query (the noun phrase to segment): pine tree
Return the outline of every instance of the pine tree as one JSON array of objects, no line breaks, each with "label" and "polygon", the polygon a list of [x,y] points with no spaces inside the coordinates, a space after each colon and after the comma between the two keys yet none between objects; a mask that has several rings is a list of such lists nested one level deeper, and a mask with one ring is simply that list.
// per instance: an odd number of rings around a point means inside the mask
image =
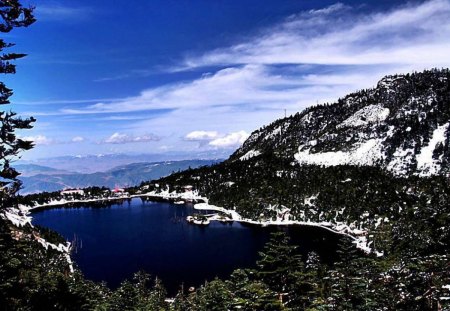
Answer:
[{"label": "pine tree", "polygon": [[[20,187],[20,182],[16,177],[20,174],[11,166],[11,162],[16,159],[21,151],[31,149],[33,145],[31,142],[20,139],[15,134],[16,130],[31,128],[31,123],[36,120],[33,118],[23,119],[17,116],[15,112],[4,110],[0,112],[0,177],[2,180],[0,183],[0,209],[13,204],[15,195]],[[33,16],[33,8],[26,8],[22,6],[18,0],[0,0],[0,33],[8,33],[18,27],[27,27],[32,24],[35,20]],[[2,37],[0,40],[0,73],[7,74],[14,74],[16,71],[16,66],[11,62],[25,56],[25,54],[11,53],[3,53],[4,49],[14,46],[14,44],[6,42]],[[6,105],[10,103],[9,99],[13,94],[12,90],[7,87],[3,82],[0,82],[0,105]]]},{"label": "pine tree", "polygon": [[312,306],[324,297],[323,289],[323,278],[325,275],[325,270],[320,261],[318,254],[314,252],[309,252],[304,273],[297,273],[297,278],[292,286],[290,301],[288,302],[287,306],[290,306],[292,310],[304,310],[315,306]]},{"label": "pine tree", "polygon": [[190,310],[190,302],[187,297],[184,290],[184,285],[181,285],[181,286],[173,302],[170,306],[170,310],[173,311],[185,311]]},{"label": "pine tree", "polygon": [[263,250],[259,254],[260,259],[257,262],[257,276],[272,289],[281,294],[285,294],[289,289],[289,284],[293,284],[297,277],[296,272],[302,272],[304,268],[303,263],[300,256],[297,252],[297,247],[289,244],[289,238],[285,232],[276,232],[271,234],[271,239],[266,244]]},{"label": "pine tree", "polygon": [[203,286],[196,291],[195,297],[193,301],[193,310],[206,311],[224,311],[229,310],[232,303],[232,294],[229,288],[227,283],[220,280],[216,278],[214,281],[208,282]]},{"label": "pine tree", "polygon": [[364,310],[365,301],[364,298],[368,284],[368,280],[363,273],[364,269],[363,264],[359,257],[355,246],[350,238],[344,238],[339,242],[338,249],[339,260],[335,265],[335,269],[331,271],[329,277],[331,285],[331,304],[330,306],[332,310]]},{"label": "pine tree", "polygon": [[142,308],[143,310],[147,310],[158,311],[167,310],[167,304],[165,301],[167,293],[167,292],[160,279],[156,277],[154,285],[148,296],[147,302],[146,304],[146,308]]}]

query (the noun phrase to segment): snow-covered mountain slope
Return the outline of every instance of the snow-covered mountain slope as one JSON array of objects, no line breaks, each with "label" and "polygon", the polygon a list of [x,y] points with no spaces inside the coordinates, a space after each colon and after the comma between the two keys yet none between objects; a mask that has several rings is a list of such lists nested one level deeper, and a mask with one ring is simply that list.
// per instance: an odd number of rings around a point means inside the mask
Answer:
[{"label": "snow-covered mountain slope", "polygon": [[375,88],[356,92],[340,99],[335,103],[315,106],[287,118],[278,120],[252,133],[248,140],[231,156],[230,161],[246,161],[253,157],[259,156],[266,152],[273,152],[279,156],[301,164],[312,164],[328,166],[340,165],[379,166],[398,176],[416,175],[425,176],[450,173],[449,165],[450,157],[449,139],[450,135],[450,70],[444,69],[404,75],[388,76],[379,81]]}]

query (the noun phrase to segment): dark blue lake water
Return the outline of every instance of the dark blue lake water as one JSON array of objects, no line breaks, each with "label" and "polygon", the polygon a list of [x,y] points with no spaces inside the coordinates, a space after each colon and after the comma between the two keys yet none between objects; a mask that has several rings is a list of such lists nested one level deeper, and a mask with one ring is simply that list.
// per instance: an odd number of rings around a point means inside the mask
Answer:
[{"label": "dark blue lake water", "polygon": [[57,208],[33,212],[33,223],[50,228],[60,233],[69,241],[73,241],[75,236],[79,246],[72,256],[87,278],[97,281],[106,281],[111,288],[117,287],[125,278],[131,278],[134,272],[144,270],[154,276],[158,276],[163,282],[170,294],[175,294],[182,281],[185,286],[197,286],[216,277],[227,278],[234,269],[254,267],[258,253],[263,247],[272,231],[283,230],[289,233],[294,243],[298,244],[303,254],[313,250],[319,253],[324,261],[330,262],[334,259],[338,236],[326,230],[309,226],[268,227],[264,228],[236,223],[228,224],[213,222],[207,227],[188,224],[185,220],[186,216],[197,213],[192,206],[158,202],[151,202],[134,199],[132,201],[101,208],[80,207],[76,208]]}]

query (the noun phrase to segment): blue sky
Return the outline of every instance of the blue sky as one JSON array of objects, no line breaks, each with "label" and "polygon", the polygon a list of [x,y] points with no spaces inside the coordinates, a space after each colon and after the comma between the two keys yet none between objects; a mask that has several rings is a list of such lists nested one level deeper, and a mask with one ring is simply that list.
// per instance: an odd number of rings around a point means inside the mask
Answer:
[{"label": "blue sky", "polygon": [[290,115],[316,103],[330,102],[352,91],[373,86],[383,75],[437,67],[450,67],[450,0],[414,1],[336,1],[192,0],[130,1],[81,0],[77,1],[23,1],[35,5],[38,22],[27,29],[18,29],[8,35],[8,40],[17,43],[13,50],[28,53],[28,57],[19,61],[17,74],[3,78],[15,92],[12,109],[23,115],[34,115],[38,120],[33,129],[19,133],[23,137],[35,141],[37,147],[23,155],[26,160],[56,156],[116,153],[160,153],[162,158],[175,154],[185,154],[186,158],[226,156],[240,145],[252,131],[284,115],[284,108]]}]

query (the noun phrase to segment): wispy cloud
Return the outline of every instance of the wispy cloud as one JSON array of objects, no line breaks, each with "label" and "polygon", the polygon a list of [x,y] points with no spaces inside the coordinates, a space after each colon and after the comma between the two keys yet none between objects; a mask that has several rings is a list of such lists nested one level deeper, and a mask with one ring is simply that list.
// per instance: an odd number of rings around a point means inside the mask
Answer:
[{"label": "wispy cloud", "polygon": [[88,18],[93,12],[93,8],[78,6],[70,6],[55,2],[50,2],[52,3],[41,4],[37,6],[36,5],[35,14],[39,21],[65,21],[80,20]]},{"label": "wispy cloud", "polygon": [[94,82],[103,82],[119,80],[123,80],[133,78],[141,78],[148,77],[156,73],[155,72],[154,70],[138,69],[134,69],[136,70],[131,70],[130,72],[116,75],[112,76],[99,78],[94,80]]},{"label": "wispy cloud", "polygon": [[153,134],[148,134],[140,136],[135,136],[116,132],[109,137],[103,141],[103,143],[112,144],[117,144],[138,143],[155,141],[159,141],[160,139],[161,138]]},{"label": "wispy cloud", "polygon": [[[259,65],[247,65],[242,67],[228,68],[220,70],[213,74],[204,76],[194,81],[159,87],[143,91],[139,96],[133,97],[117,102],[102,102],[75,109],[62,109],[61,112],[67,114],[86,114],[119,113],[150,110],[173,109],[188,109],[219,106],[242,106],[256,104],[260,107],[275,107],[281,104],[292,106],[296,104],[312,88],[309,84],[309,77],[285,76],[274,74],[272,69]],[[316,78],[315,93],[322,87]]]},{"label": "wispy cloud", "polygon": [[56,140],[49,138],[43,135],[37,135],[35,136],[28,136],[20,137],[22,140],[27,141],[31,141],[36,145],[49,145],[56,144],[57,142]]},{"label": "wispy cloud", "polygon": [[31,100],[27,101],[25,100],[17,101],[14,103],[21,105],[30,105],[34,106],[43,105],[57,105],[80,104],[85,104],[103,102],[114,102],[123,101],[127,99],[128,98],[95,98],[91,99],[59,99],[37,100]]},{"label": "wispy cloud", "polygon": [[196,57],[187,58],[178,70],[187,69],[205,66],[239,64],[263,64],[267,65],[282,64],[358,65],[379,64],[412,64],[420,66],[440,66],[449,64],[448,52],[450,48],[450,2],[446,0],[431,0],[415,6],[411,4],[390,11],[364,15],[356,10],[340,4],[319,10],[305,12],[290,17],[282,23],[266,30],[259,36],[245,42],[233,46],[215,50]]},{"label": "wispy cloud", "polygon": [[[151,134],[148,138],[124,134],[152,132],[157,138],[162,137],[161,144],[186,148],[197,145],[201,148],[232,148],[241,143],[251,131],[283,115],[283,108],[293,113],[313,104],[334,101],[352,91],[373,86],[384,74],[401,73],[435,67],[450,67],[450,0],[433,0],[415,4],[409,4],[382,12],[367,14],[339,3],[319,10],[307,11],[286,18],[283,22],[264,29],[256,36],[248,38],[237,44],[186,58],[175,70],[212,71],[201,73],[196,79],[147,89],[135,96],[126,98],[85,101],[57,110],[58,114],[77,115],[81,117],[89,114],[105,120],[124,119],[134,119],[127,127],[113,129],[122,131],[104,139],[104,143],[122,144],[140,141],[157,141]],[[190,143],[189,141],[205,141],[199,144]]]},{"label": "wispy cloud", "polygon": [[66,144],[81,143],[86,141],[85,137],[80,136],[76,136],[71,139],[65,139],[61,140],[50,137],[40,134],[35,134],[37,135],[21,136],[20,135],[20,139],[27,141],[31,141],[37,146],[44,146],[57,145]]},{"label": "wispy cloud", "polygon": [[80,136],[76,136],[74,137],[70,140],[74,143],[79,143],[85,141],[85,138]]},{"label": "wispy cloud", "polygon": [[[299,107],[298,102],[313,104],[317,99],[321,100],[329,99],[332,93],[336,97],[342,95],[342,91],[367,87],[383,74],[398,71],[420,70],[431,67],[450,66],[448,54],[450,47],[450,0],[433,0],[415,6],[407,5],[390,11],[364,15],[340,3],[320,10],[304,12],[288,18],[282,23],[267,29],[259,36],[252,39],[247,42],[209,52],[197,57],[186,59],[183,64],[184,68],[218,65],[229,67],[205,75],[193,81],[168,85],[142,91],[139,95],[121,100],[100,102],[78,109],[62,109],[61,113],[72,114],[113,113],[163,109],[183,109],[218,106],[223,105],[230,106],[249,105],[254,108]],[[325,71],[318,70],[312,75],[305,70],[305,66],[329,66]],[[277,70],[278,66],[288,66],[283,70]]]}]

